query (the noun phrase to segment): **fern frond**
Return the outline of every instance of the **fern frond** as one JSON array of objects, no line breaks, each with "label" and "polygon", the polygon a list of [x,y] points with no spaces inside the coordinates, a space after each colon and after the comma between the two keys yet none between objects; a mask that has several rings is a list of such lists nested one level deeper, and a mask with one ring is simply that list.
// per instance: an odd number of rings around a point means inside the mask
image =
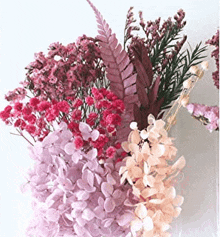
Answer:
[{"label": "fern frond", "polygon": [[120,99],[124,101],[126,110],[126,116],[130,116],[124,119],[127,120],[123,122],[124,127],[128,126],[128,125],[133,119],[133,104],[139,104],[137,93],[136,84],[136,74],[134,74],[134,68],[132,63],[129,58],[128,53],[123,49],[121,45],[118,41],[115,34],[113,34],[109,26],[103,18],[101,14],[97,9],[91,2],[90,0],[86,0],[90,5],[95,13],[99,31],[98,29],[99,36],[98,34],[97,38],[100,42],[100,46],[101,56],[106,67],[106,72],[107,72],[106,76],[110,83],[110,88]]}]

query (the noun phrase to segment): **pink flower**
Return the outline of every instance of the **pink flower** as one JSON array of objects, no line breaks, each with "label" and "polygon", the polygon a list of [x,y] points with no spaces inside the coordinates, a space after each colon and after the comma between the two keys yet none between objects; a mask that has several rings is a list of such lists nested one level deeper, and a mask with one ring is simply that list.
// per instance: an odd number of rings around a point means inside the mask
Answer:
[{"label": "pink flower", "polygon": [[109,158],[114,158],[115,156],[116,151],[115,147],[110,146],[106,151],[106,156]]},{"label": "pink flower", "polygon": [[50,108],[51,106],[51,104],[47,101],[43,101],[39,103],[38,106],[38,110],[40,111],[44,111]]},{"label": "pink flower", "polygon": [[33,107],[37,107],[37,106],[40,102],[38,98],[34,97],[30,99],[29,104],[29,105]]},{"label": "pink flower", "polygon": [[23,107],[23,104],[19,102],[16,102],[14,105],[14,109],[18,111],[21,111]]},{"label": "pink flower", "polygon": [[57,103],[57,106],[58,110],[64,113],[68,113],[69,111],[70,106],[69,105],[67,101],[61,101]]},{"label": "pink flower", "polygon": [[96,141],[98,139],[99,135],[99,134],[98,130],[94,130],[92,131],[91,127],[87,124],[83,122],[80,122],[79,127],[80,133],[81,131],[82,136],[85,141],[88,141],[89,137],[90,139],[91,137],[92,141]]},{"label": "pink flower", "polygon": [[76,108],[80,107],[83,103],[81,99],[76,99],[73,104],[73,107],[77,107]]},{"label": "pink flower", "polygon": [[83,140],[82,139],[80,136],[77,136],[76,138],[75,136],[74,143],[75,146],[77,150],[78,149],[82,148],[83,144]]},{"label": "pink flower", "polygon": [[94,104],[94,101],[92,97],[91,96],[87,96],[89,97],[86,97],[85,102],[86,100],[86,103],[90,106]]}]

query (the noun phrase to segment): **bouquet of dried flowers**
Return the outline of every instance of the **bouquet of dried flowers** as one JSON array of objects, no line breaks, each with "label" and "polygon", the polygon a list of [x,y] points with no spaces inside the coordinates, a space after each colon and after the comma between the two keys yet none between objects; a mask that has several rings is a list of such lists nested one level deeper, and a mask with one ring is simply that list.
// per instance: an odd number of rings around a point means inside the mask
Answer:
[{"label": "bouquet of dried flowers", "polygon": [[[111,29],[95,6],[87,0],[95,13],[98,25],[98,36],[94,38],[84,35],[66,46],[58,42],[50,45],[47,55],[41,52],[34,55],[34,61],[27,66],[26,78],[19,87],[10,92],[4,97],[11,103],[0,112],[0,118],[8,125],[15,126],[17,133],[29,142],[30,156],[35,162],[34,168],[29,171],[27,181],[22,187],[23,192],[27,189],[31,190],[34,200],[33,204],[34,216],[27,230],[27,236],[49,237],[62,236],[120,236],[167,237],[172,235],[168,232],[173,219],[180,214],[183,197],[177,194],[174,185],[177,177],[184,167],[186,162],[183,156],[175,161],[177,150],[167,132],[176,121],[177,113],[181,106],[186,107],[194,117],[203,122],[210,131],[218,129],[218,107],[209,107],[196,104],[189,104],[189,94],[198,80],[202,77],[208,65],[202,61],[205,48],[198,44],[193,51],[181,50],[188,37],[179,37],[186,23],[184,10],[179,10],[172,21],[171,17],[162,23],[160,18],[145,23],[142,12],[139,13],[139,22],[137,26],[131,7],[128,12],[125,25],[124,44],[120,44]],[[217,46],[217,36],[207,43]],[[142,39],[135,33],[141,30],[145,33]],[[212,75],[217,87],[217,71]],[[218,60],[218,55],[215,50],[212,55]]]}]

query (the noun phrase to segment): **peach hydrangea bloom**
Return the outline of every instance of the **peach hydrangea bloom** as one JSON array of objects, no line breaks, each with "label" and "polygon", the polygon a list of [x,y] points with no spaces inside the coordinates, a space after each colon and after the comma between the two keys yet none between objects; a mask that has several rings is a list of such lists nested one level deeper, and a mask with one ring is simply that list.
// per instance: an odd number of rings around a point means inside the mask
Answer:
[{"label": "peach hydrangea bloom", "polygon": [[121,182],[123,183],[126,179],[132,186],[133,194],[139,198],[139,202],[136,206],[135,213],[135,218],[131,223],[131,231],[133,236],[150,237],[167,237],[171,236],[169,232],[167,232],[174,217],[178,217],[181,211],[181,206],[184,200],[182,196],[176,194],[175,188],[173,187],[175,178],[185,166],[185,161],[184,157],[180,157],[175,163],[172,162],[176,156],[177,150],[174,146],[172,141],[173,139],[169,137],[165,128],[165,122],[162,120],[157,120],[151,115],[149,115],[148,120],[149,125],[145,130],[139,131],[134,122],[131,127],[133,129],[129,135],[128,141],[122,143],[122,148],[130,155],[125,158],[126,164],[120,168]]}]

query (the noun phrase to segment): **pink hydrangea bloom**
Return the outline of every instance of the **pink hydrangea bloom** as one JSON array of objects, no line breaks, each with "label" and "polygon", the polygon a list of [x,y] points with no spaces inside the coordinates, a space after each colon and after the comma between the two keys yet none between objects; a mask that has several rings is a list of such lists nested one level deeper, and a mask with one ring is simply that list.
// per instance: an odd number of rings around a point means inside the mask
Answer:
[{"label": "pink hydrangea bloom", "polygon": [[75,139],[72,134],[68,129],[66,124],[63,122],[41,142],[38,141],[30,150],[31,157],[35,160],[34,170],[30,170],[27,186],[31,189],[33,195],[36,199],[34,206],[34,217],[27,231],[28,236],[32,235],[39,236],[76,236],[80,237],[85,236],[95,236],[99,237],[103,236],[110,237],[127,236],[130,232],[130,223],[134,217],[134,207],[131,206],[137,201],[131,193],[131,189],[128,185],[120,184],[119,168],[121,163],[114,164],[112,159],[107,159],[103,166],[98,163],[97,154],[97,149],[90,146],[87,139],[97,140],[99,136],[99,132],[90,128],[86,123],[80,123],[79,128],[84,144],[82,148],[77,148],[74,142]]},{"label": "pink hydrangea bloom", "polygon": [[204,124],[207,129],[211,132],[215,130],[219,130],[219,107],[217,106],[209,106],[200,104],[192,103],[186,106],[187,109],[192,116]]}]

